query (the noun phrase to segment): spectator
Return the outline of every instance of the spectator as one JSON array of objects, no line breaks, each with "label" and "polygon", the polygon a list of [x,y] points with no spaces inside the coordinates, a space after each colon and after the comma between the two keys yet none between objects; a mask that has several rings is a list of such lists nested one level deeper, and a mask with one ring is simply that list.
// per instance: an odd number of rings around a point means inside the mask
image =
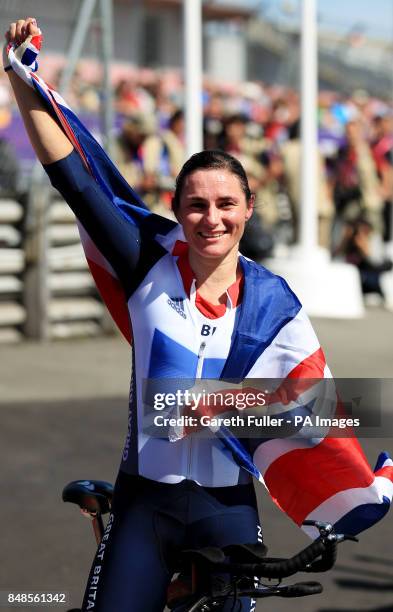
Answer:
[{"label": "spectator", "polygon": [[101,103],[99,92],[99,85],[100,84],[88,81],[84,78],[81,69],[77,68],[71,80],[67,97],[70,101],[71,106],[77,109],[91,113],[97,113],[100,111]]},{"label": "spectator", "polygon": [[254,213],[247,223],[243,237],[240,244],[241,252],[246,256],[259,261],[270,255],[273,247],[273,240],[272,236],[275,220],[275,203],[271,201],[264,201],[263,181],[266,174],[261,164],[249,156],[243,156],[239,158],[246,172],[251,192],[256,196],[254,209]]},{"label": "spectator", "polygon": [[376,259],[372,254],[372,238],[373,228],[371,224],[367,219],[360,217],[359,219],[346,225],[341,243],[337,248],[335,254],[344,256],[346,261],[354,265],[359,269],[361,280],[363,294],[376,293],[383,299],[385,297],[381,288],[380,279],[382,273],[392,270],[393,266],[392,261],[386,258],[380,259]]},{"label": "spectator", "polygon": [[15,154],[13,146],[5,139],[0,137],[0,195],[3,197],[17,197],[18,193],[19,173],[19,164]]},{"label": "spectator", "polygon": [[130,185],[143,196],[156,188],[156,183],[154,178],[150,175],[148,176],[145,171],[145,164],[144,145],[146,138],[155,132],[156,125],[154,116],[142,114],[135,114],[134,116],[127,118],[124,122],[120,133],[114,144],[114,158],[119,170]]},{"label": "spectator", "polygon": [[393,202],[393,112],[386,109],[384,113],[376,116],[373,121],[374,135],[372,149],[378,173],[381,183],[382,197],[384,201],[383,216],[383,237],[386,242],[393,240],[392,232],[393,226],[392,212]]},{"label": "spectator", "polygon": [[220,148],[231,155],[238,156],[245,152],[246,130],[248,120],[246,116],[242,114],[233,114],[226,118],[224,122],[222,135],[220,141]]},{"label": "spectator", "polygon": [[178,110],[170,117],[168,128],[163,130],[161,134],[154,134],[148,137],[144,144],[144,164],[146,177],[155,185],[155,189],[148,195],[147,203],[152,210],[157,213],[172,217],[171,210],[171,203],[175,185],[175,179],[179,172],[185,160],[184,131],[184,114],[182,110]]},{"label": "spectator", "polygon": [[363,214],[373,226],[380,234],[382,229],[382,196],[376,167],[371,149],[361,129],[359,118],[353,117],[346,124],[345,132],[346,138],[344,143],[340,148],[333,162],[333,189],[336,212],[336,232],[340,231],[341,224],[357,220]]},{"label": "spectator", "polygon": [[225,113],[224,98],[220,93],[213,93],[207,102],[204,109],[204,149],[217,149],[219,146],[219,138],[223,130],[223,118]]},{"label": "spectator", "polygon": [[144,144],[145,158],[145,169],[156,176],[158,181],[160,176],[167,178],[174,187],[174,179],[178,174],[184,162],[185,157],[184,134],[184,114],[182,110],[178,110],[172,114],[169,120],[168,128],[162,131],[161,135],[155,134],[149,137]]},{"label": "spectator", "polygon": [[126,116],[132,116],[136,113],[140,113],[145,112],[150,114],[154,112],[155,108],[155,103],[153,98],[148,91],[141,87],[139,85],[136,79],[121,79],[115,91],[115,107],[118,112]]},{"label": "spectator", "polygon": [[[300,207],[300,176],[301,152],[300,129],[300,121],[296,121],[289,130],[289,139],[281,145],[280,149],[283,162],[283,169],[289,197],[291,202],[294,218],[294,223],[295,239],[297,239]],[[334,207],[327,180],[325,163],[323,158],[319,153],[318,160],[317,176],[318,194],[317,204],[318,224],[318,241],[321,246],[330,249],[331,239],[331,229],[334,212]]]},{"label": "spectator", "polygon": [[223,127],[223,131],[219,140],[219,148],[236,157],[247,155],[254,157],[258,157],[264,151],[270,148],[271,142],[261,137],[260,131],[254,122],[250,122],[244,114],[239,113],[227,116],[224,120]]}]

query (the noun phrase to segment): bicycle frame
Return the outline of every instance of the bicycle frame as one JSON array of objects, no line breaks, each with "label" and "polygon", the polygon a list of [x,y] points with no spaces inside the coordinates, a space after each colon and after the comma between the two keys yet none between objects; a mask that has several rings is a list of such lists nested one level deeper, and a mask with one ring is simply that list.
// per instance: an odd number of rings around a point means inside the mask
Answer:
[{"label": "bicycle frame", "polygon": [[[320,593],[323,587],[317,582],[308,582],[280,585],[282,578],[292,576],[299,572],[320,572],[329,570],[335,563],[337,551],[337,544],[347,539],[358,541],[355,537],[342,534],[335,534],[332,525],[316,521],[307,521],[303,524],[311,525],[317,528],[320,534],[318,538],[304,549],[289,559],[271,559],[266,557],[266,547],[260,544],[244,544],[228,546],[223,549],[211,548],[184,551],[180,553],[179,562],[192,577],[192,590],[183,596],[176,595],[169,603],[173,612],[207,612],[228,597],[233,598],[235,606],[237,598],[243,597],[262,598],[273,596],[296,597]],[[91,519],[94,534],[97,545],[101,542],[104,532],[104,525],[102,515],[110,511],[113,492],[113,486],[103,481],[73,481],[63,489],[63,500],[75,503],[80,507],[83,515]],[[255,584],[255,576],[278,580],[278,584],[272,586],[262,584],[260,580]],[[229,576],[228,582],[218,583],[215,577],[224,575]]]}]

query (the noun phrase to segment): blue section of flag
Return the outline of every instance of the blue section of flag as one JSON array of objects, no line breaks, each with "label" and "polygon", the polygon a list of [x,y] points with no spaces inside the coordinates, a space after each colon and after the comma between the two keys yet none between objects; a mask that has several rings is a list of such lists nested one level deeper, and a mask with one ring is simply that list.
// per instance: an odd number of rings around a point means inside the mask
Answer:
[{"label": "blue section of flag", "polygon": [[383,451],[379,454],[374,471],[375,472],[376,472],[382,468],[387,460],[392,459],[387,451]]},{"label": "blue section of flag", "polygon": [[225,359],[213,358],[206,358],[203,364],[202,374],[202,378],[220,378],[223,369],[225,364]]},{"label": "blue section of flag", "polygon": [[28,48],[24,51],[22,58],[22,63],[28,66],[32,66],[35,61],[38,54],[37,51],[34,51]]},{"label": "blue section of flag", "polygon": [[240,467],[244,469],[259,481],[261,479],[261,475],[254,463],[250,454],[239,439],[235,438],[231,432],[226,426],[222,425],[216,433],[217,437],[223,442],[227,449],[231,451],[234,458]]},{"label": "blue section of flag", "polygon": [[390,508],[390,500],[384,496],[382,503],[368,504],[359,505],[345,515],[338,521],[334,525],[336,533],[342,533],[352,535],[356,535],[373,525],[383,518]]}]

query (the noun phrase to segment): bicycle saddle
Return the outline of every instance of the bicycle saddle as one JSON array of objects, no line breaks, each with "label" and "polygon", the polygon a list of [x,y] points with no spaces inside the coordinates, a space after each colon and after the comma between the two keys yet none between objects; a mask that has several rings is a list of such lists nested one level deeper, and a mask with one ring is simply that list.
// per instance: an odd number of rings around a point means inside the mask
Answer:
[{"label": "bicycle saddle", "polygon": [[257,563],[263,560],[266,556],[268,549],[264,544],[260,543],[251,543],[249,544],[243,544],[229,545],[223,548],[224,553],[229,557],[232,563]]},{"label": "bicycle saddle", "polygon": [[113,485],[105,481],[91,480],[80,480],[71,482],[64,487],[62,494],[62,498],[64,502],[69,502],[77,504],[82,510],[86,510],[90,513],[104,514],[109,512],[113,495]]}]

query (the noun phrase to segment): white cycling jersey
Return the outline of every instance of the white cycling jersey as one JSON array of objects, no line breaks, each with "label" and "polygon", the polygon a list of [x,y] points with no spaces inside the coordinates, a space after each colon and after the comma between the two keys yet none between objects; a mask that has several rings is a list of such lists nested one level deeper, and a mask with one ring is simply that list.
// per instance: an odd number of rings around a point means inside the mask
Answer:
[{"label": "white cycling jersey", "polygon": [[[187,246],[180,226],[155,215],[142,213],[134,206],[133,225],[99,190],[97,184],[83,166],[76,152],[67,158],[46,168],[54,185],[61,191],[83,225],[82,236],[90,263],[99,267],[103,274],[117,274],[127,298],[127,313],[132,331],[133,364],[128,429],[121,465],[123,471],[167,483],[190,479],[204,486],[229,486],[250,481],[250,470],[244,470],[233,448],[220,438],[197,432],[172,442],[167,435],[160,437],[156,427],[154,436],[146,432],[144,425],[146,380],[159,380],[155,388],[160,391],[165,389],[166,380],[183,380],[257,377],[262,378],[285,378],[302,362],[314,354],[322,376],[325,365],[315,334],[297,299],[283,280],[247,259],[240,257],[244,281],[244,297],[239,303],[239,282],[227,290],[227,305],[221,317],[202,308],[196,291],[192,271],[188,263]],[[248,463],[253,462],[247,442],[238,443],[238,447]]]}]

